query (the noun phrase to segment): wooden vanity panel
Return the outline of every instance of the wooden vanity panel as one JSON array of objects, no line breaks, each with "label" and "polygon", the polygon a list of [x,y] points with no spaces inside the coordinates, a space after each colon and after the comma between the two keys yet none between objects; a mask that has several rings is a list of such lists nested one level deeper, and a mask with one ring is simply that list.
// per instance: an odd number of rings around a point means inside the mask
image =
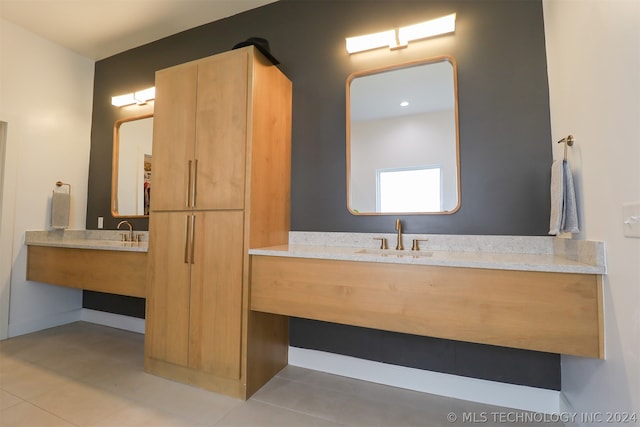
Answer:
[{"label": "wooden vanity panel", "polygon": [[392,331],[479,343],[556,353],[603,358],[601,284],[599,276],[595,275],[464,268],[259,256],[252,256],[251,287],[251,310],[260,311]]},{"label": "wooden vanity panel", "polygon": [[40,282],[63,286],[115,294],[146,298],[146,270],[147,256],[146,252],[100,250],[39,246],[29,245],[28,249],[27,264],[27,279]]}]

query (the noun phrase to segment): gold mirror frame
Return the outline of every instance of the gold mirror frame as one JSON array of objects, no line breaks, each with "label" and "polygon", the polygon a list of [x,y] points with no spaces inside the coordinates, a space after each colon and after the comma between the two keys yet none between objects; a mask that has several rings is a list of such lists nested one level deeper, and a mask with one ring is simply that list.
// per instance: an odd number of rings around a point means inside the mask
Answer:
[{"label": "gold mirror frame", "polygon": [[114,218],[148,218],[149,214],[135,215],[120,214],[118,207],[119,164],[120,151],[120,129],[123,124],[128,122],[151,118],[154,116],[153,112],[141,115],[120,119],[116,121],[114,125],[113,138],[112,170],[111,197],[111,213]]},{"label": "gold mirror frame", "polygon": [[[417,60],[383,67],[355,72],[349,75],[346,81],[346,163],[347,207],[350,213],[354,215],[435,215],[452,214],[459,210],[461,202],[460,185],[460,161],[459,138],[458,97],[457,72],[457,65],[454,58],[450,56],[439,56],[426,59]],[[352,179],[351,172],[352,158],[351,135],[352,131],[351,118],[351,85],[354,79],[367,76],[424,65],[440,63],[447,62],[451,64],[453,81],[452,85],[454,101],[453,109],[455,132],[455,149],[455,165],[456,169],[455,174],[456,178],[455,189],[457,197],[457,203],[453,208],[448,210],[421,212],[381,212],[373,211],[361,212],[355,209],[351,206],[352,196]]]}]

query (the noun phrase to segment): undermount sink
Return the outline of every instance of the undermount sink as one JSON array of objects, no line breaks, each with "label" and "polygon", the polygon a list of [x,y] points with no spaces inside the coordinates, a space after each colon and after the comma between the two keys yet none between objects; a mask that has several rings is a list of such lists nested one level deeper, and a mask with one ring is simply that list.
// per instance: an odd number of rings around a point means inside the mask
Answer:
[{"label": "undermount sink", "polygon": [[384,249],[360,249],[354,253],[361,254],[372,255],[392,257],[411,257],[415,258],[424,257],[431,257],[433,254],[433,252],[427,251],[403,251]]}]

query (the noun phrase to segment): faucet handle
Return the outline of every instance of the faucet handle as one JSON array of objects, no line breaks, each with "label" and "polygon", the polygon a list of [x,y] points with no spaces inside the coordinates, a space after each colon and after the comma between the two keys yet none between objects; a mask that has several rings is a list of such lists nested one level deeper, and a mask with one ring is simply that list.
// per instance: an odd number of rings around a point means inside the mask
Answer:
[{"label": "faucet handle", "polygon": [[375,240],[379,240],[381,241],[380,245],[380,249],[388,249],[387,243],[387,239],[384,237],[376,237],[372,238]]},{"label": "faucet handle", "polygon": [[411,250],[414,251],[418,251],[420,250],[418,241],[419,242],[425,242],[429,240],[427,239],[413,239],[413,242]]}]

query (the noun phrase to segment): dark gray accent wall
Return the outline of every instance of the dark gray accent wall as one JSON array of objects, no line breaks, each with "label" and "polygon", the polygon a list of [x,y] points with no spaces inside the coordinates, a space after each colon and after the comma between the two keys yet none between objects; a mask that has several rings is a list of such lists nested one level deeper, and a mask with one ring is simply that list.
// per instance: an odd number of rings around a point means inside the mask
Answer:
[{"label": "dark gray accent wall", "polygon": [[[453,55],[458,65],[461,175],[461,208],[453,215],[401,215],[406,233],[525,235],[545,235],[548,230],[549,196],[549,168],[552,160],[547,73],[542,6],[539,0],[323,0],[281,0],[275,3],[193,29],[96,62],[87,215],[87,229],[95,229],[97,216],[105,217],[105,228],[114,228],[118,220],[110,216],[111,149],[113,121],[131,114],[131,110],[111,107],[110,96],[153,86],[155,70],[229,50],[236,43],[254,35],[268,38],[273,55],[282,63],[278,66],[293,81],[292,178],[292,231],[393,232],[395,216],[352,216],[346,208],[345,101],[345,82],[348,75],[355,71],[441,55]],[[463,343],[455,343],[387,333],[371,333],[361,329],[292,319],[291,345],[309,348],[325,349],[344,354],[358,353],[358,357],[482,378],[554,389],[560,388],[560,356]],[[344,48],[344,38],[419,22],[453,12],[457,13],[456,33],[412,44],[406,49],[396,51],[380,50],[348,56]],[[85,299],[86,307],[118,312],[139,312],[112,302],[105,305],[98,294]],[[456,352],[443,353],[457,361],[443,368],[436,355],[442,345],[456,347]],[[479,360],[501,360],[498,372]],[[148,220],[132,220],[136,229],[147,230]],[[348,342],[359,342],[366,351],[354,350]],[[399,348],[395,355],[387,348]]]}]

